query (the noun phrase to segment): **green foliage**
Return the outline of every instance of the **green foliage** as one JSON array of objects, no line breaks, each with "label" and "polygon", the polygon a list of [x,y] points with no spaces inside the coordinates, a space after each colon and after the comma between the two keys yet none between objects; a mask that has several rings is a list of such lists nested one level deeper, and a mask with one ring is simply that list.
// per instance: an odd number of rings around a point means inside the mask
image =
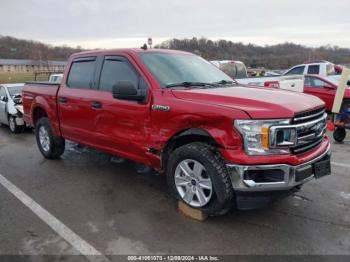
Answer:
[{"label": "green foliage", "polygon": [[155,48],[160,48],[181,50],[195,53],[200,55],[208,60],[239,60],[244,62],[247,66],[256,67],[263,67],[271,69],[285,69],[297,64],[303,63],[308,60],[327,60],[337,64],[341,64],[350,63],[350,49],[328,46],[324,46],[317,48],[311,48],[291,43],[287,43],[263,47],[252,44],[235,43],[231,41],[223,40],[214,41],[204,38],[194,38],[190,39],[173,39],[163,42]]}]

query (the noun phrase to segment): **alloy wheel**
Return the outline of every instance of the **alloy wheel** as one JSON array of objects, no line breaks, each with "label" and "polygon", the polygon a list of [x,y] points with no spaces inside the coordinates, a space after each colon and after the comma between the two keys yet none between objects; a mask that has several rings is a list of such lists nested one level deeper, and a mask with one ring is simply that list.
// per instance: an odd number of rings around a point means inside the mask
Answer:
[{"label": "alloy wheel", "polygon": [[42,148],[45,152],[48,152],[50,149],[50,138],[47,130],[44,126],[40,126],[39,131],[39,141]]},{"label": "alloy wheel", "polygon": [[195,160],[191,159],[183,160],[177,165],[174,176],[175,184],[178,192],[183,201],[191,206],[196,207],[202,207],[209,203],[212,196],[213,191],[213,187],[212,182],[210,178],[207,173],[206,168],[199,162]]}]

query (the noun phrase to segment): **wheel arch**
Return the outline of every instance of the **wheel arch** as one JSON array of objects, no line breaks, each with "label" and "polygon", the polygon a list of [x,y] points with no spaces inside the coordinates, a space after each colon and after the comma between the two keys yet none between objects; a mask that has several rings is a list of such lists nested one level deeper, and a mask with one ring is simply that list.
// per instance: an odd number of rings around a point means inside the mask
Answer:
[{"label": "wheel arch", "polygon": [[33,126],[35,127],[36,124],[39,119],[43,117],[48,117],[48,115],[46,111],[43,107],[39,106],[37,106],[33,109],[32,114],[32,118]]},{"label": "wheel arch", "polygon": [[213,146],[214,147],[222,147],[222,146],[218,144],[214,138],[209,134],[209,132],[204,129],[200,128],[188,128],[190,129],[183,130],[177,133],[170,138],[162,151],[161,156],[161,168],[164,172],[166,169],[167,163],[170,155],[173,151],[183,145],[195,142],[201,142],[206,143]]}]

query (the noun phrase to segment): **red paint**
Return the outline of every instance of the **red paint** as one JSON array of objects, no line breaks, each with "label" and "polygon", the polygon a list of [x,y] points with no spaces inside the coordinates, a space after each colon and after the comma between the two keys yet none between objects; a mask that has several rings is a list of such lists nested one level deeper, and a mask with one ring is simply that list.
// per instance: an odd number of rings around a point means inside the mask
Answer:
[{"label": "red paint", "polygon": [[[332,109],[335,97],[335,96],[338,86],[333,83],[329,81],[325,78],[319,75],[305,75],[305,77],[310,77],[324,81],[326,85],[322,87],[316,87],[318,88],[307,86],[305,83],[304,89],[304,93],[312,95],[317,97],[324,101],[326,105],[326,110],[330,112]],[[350,89],[347,88],[344,94],[344,99],[350,99]]]},{"label": "red paint", "polygon": [[[238,119],[272,119],[291,118],[297,113],[313,109],[322,106],[322,102],[318,99],[313,97],[291,92],[264,88],[241,87],[204,89],[199,88],[186,90],[172,89],[161,89],[158,83],[141,61],[138,55],[142,52],[166,52],[175,53],[180,51],[160,50],[125,49],[121,50],[95,51],[81,53],[73,55],[68,62],[61,85],[51,86],[27,84],[24,89],[23,94],[25,117],[26,122],[34,125],[34,111],[40,108],[46,112],[53,126],[55,134],[80,143],[117,155],[150,165],[157,169],[160,169],[160,156],[149,152],[149,148],[161,152],[170,140],[177,134],[191,128],[199,128],[209,133],[220,147],[220,151],[227,162],[247,164],[259,164],[282,163],[298,164],[313,159],[325,151],[329,143],[327,137],[319,148],[301,155],[251,156],[247,156],[243,149],[241,136],[233,127],[233,120]],[[110,92],[96,90],[76,89],[69,88],[65,85],[72,60],[78,57],[116,55],[126,57],[140,74],[147,82],[149,89],[148,101],[143,104],[129,101],[114,99]],[[170,107],[170,111],[155,111],[151,109],[152,105],[165,105]],[[89,105],[94,101],[100,101],[103,105],[102,109],[95,110]],[[57,101],[61,97],[67,98],[67,104],[62,104]],[[34,99],[27,99],[30,95]]]}]

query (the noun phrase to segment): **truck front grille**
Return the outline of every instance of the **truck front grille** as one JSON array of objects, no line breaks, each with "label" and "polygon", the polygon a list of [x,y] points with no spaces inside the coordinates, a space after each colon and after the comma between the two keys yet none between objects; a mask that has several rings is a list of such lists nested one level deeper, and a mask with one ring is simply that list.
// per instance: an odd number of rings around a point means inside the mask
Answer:
[{"label": "truck front grille", "polygon": [[311,150],[315,148],[321,144],[323,140],[324,134],[326,133],[327,123],[327,115],[324,108],[320,108],[318,109],[298,114],[293,118],[292,123],[296,126],[297,136],[297,142],[295,146],[290,149],[293,154],[300,154]]},{"label": "truck front grille", "polygon": [[292,121],[293,124],[297,124],[302,123],[309,121],[311,121],[319,118],[324,115],[325,111],[325,109],[324,107],[313,110],[296,114]]}]

